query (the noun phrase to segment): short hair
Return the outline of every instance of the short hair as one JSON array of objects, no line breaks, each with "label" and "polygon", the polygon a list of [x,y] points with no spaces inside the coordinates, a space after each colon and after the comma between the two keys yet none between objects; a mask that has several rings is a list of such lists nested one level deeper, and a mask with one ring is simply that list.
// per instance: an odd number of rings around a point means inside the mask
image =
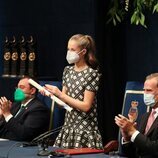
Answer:
[{"label": "short hair", "polygon": [[157,88],[158,86],[158,73],[153,73],[149,75],[146,77],[146,81],[147,80],[155,78],[157,81]]},{"label": "short hair", "polygon": [[[38,79],[34,77],[27,75],[26,75],[21,78],[20,79],[20,80],[25,79],[31,79],[38,83],[39,83]],[[38,89],[29,83],[30,87],[31,88],[35,88],[36,90],[35,95],[39,94],[38,93]]]}]

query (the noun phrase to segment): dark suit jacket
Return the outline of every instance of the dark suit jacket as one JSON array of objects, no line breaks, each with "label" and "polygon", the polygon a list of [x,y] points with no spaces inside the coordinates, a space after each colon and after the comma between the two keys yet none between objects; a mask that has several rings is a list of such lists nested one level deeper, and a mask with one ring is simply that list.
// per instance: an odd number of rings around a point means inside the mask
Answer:
[{"label": "dark suit jacket", "polygon": [[139,126],[138,129],[140,132],[135,139],[134,143],[129,143],[124,145],[123,150],[128,156],[129,157],[134,158],[138,157],[147,158],[153,158],[158,157],[158,116],[155,120],[151,127],[146,135],[144,134],[148,118],[150,114],[150,112],[143,115]]},{"label": "dark suit jacket", "polygon": [[[4,119],[0,121],[0,137],[3,138],[12,140],[23,141],[29,141],[36,137],[40,134],[48,130],[50,113],[49,110],[46,105],[45,105],[37,99],[32,99],[28,104],[17,116],[16,118],[12,117],[7,123]],[[12,115],[15,116],[15,115],[18,111],[21,105],[21,103],[13,103],[11,110]]]}]

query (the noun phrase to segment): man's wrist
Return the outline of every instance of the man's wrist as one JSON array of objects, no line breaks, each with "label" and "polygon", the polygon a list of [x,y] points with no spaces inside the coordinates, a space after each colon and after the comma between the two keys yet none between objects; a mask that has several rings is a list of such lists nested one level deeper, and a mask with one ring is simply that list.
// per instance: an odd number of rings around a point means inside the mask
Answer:
[{"label": "man's wrist", "polygon": [[137,130],[134,128],[128,132],[128,136],[131,137]]},{"label": "man's wrist", "polygon": [[129,139],[132,137],[126,137],[128,136],[124,137],[123,135],[123,140],[127,142],[131,140]]},{"label": "man's wrist", "polygon": [[8,115],[4,115],[5,121],[7,122],[14,116],[11,114],[6,114]]},{"label": "man's wrist", "polygon": [[121,143],[122,144],[126,144],[130,142],[130,140],[127,140],[123,137],[122,136]]},{"label": "man's wrist", "polygon": [[3,113],[3,115],[5,118],[11,114],[10,112],[7,112]]},{"label": "man's wrist", "polygon": [[140,132],[136,130],[132,135],[131,138],[131,142],[134,142],[135,139]]}]

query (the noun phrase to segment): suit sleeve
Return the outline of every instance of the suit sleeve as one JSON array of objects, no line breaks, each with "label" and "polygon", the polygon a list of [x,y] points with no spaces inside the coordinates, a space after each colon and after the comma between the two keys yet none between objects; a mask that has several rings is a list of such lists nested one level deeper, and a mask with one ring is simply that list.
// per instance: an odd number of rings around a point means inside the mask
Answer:
[{"label": "suit sleeve", "polygon": [[18,120],[17,118],[12,118],[6,123],[6,127],[8,131],[11,136],[12,137],[17,139],[15,140],[24,141],[29,141],[31,140],[40,134],[48,130],[49,120],[49,112],[47,108],[43,105],[37,104],[32,106],[34,106],[34,107],[30,109],[28,107],[27,111],[28,110],[23,117]]},{"label": "suit sleeve", "polygon": [[130,158],[130,154],[132,154],[136,153],[138,155],[145,155],[151,157],[151,156],[156,157],[158,157],[158,130],[157,126],[156,129],[155,127],[151,134],[147,136],[147,135],[142,134],[145,128],[146,124],[149,114],[149,113],[144,114],[141,118],[141,121],[139,126],[139,130],[140,132],[136,137],[133,143],[126,144],[123,146],[123,150],[127,155],[128,157],[128,153]]},{"label": "suit sleeve", "polygon": [[136,157],[136,153],[135,150],[136,152],[134,144],[132,142],[128,142],[130,143],[123,144],[120,149],[120,151],[121,155],[128,156],[128,158],[132,158]]},{"label": "suit sleeve", "polygon": [[139,133],[134,142],[134,144],[138,149],[139,147],[139,151],[142,153],[145,153],[151,155],[155,154],[153,155],[158,156],[158,149],[157,151],[158,147],[158,139],[156,138],[155,140],[151,140],[151,138],[149,138],[146,136],[140,133]]}]

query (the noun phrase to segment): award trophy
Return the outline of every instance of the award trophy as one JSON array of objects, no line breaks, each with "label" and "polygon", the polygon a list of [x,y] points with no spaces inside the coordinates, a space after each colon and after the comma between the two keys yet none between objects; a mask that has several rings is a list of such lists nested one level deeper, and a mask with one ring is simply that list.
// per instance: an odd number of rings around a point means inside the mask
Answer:
[{"label": "award trophy", "polygon": [[36,56],[35,49],[35,42],[32,36],[30,36],[30,38],[27,42],[28,56],[28,75],[33,77],[34,75],[35,77],[35,70],[36,72],[35,67]]},{"label": "award trophy", "polygon": [[20,62],[19,73],[19,77],[24,77],[22,76],[26,75],[26,65],[27,67],[26,63],[27,65],[26,60],[27,62],[27,58],[26,47],[25,49],[26,44],[24,36],[22,36],[20,41],[19,42],[19,51],[20,59],[19,57]]},{"label": "award trophy", "polygon": [[139,103],[137,102],[139,101],[132,101],[131,103],[131,107],[130,107],[128,115],[129,113],[130,115],[130,119],[133,123],[134,122],[137,120],[138,114],[138,108],[137,107]]},{"label": "award trophy", "polygon": [[9,77],[10,69],[11,54],[10,49],[10,44],[7,36],[6,36],[4,45],[4,49],[3,62],[3,75],[1,76],[5,77]]},{"label": "award trophy", "polygon": [[17,45],[16,41],[15,36],[13,36],[13,40],[10,42],[11,46],[11,73],[10,77],[16,77],[17,76],[18,62],[18,58]]}]

